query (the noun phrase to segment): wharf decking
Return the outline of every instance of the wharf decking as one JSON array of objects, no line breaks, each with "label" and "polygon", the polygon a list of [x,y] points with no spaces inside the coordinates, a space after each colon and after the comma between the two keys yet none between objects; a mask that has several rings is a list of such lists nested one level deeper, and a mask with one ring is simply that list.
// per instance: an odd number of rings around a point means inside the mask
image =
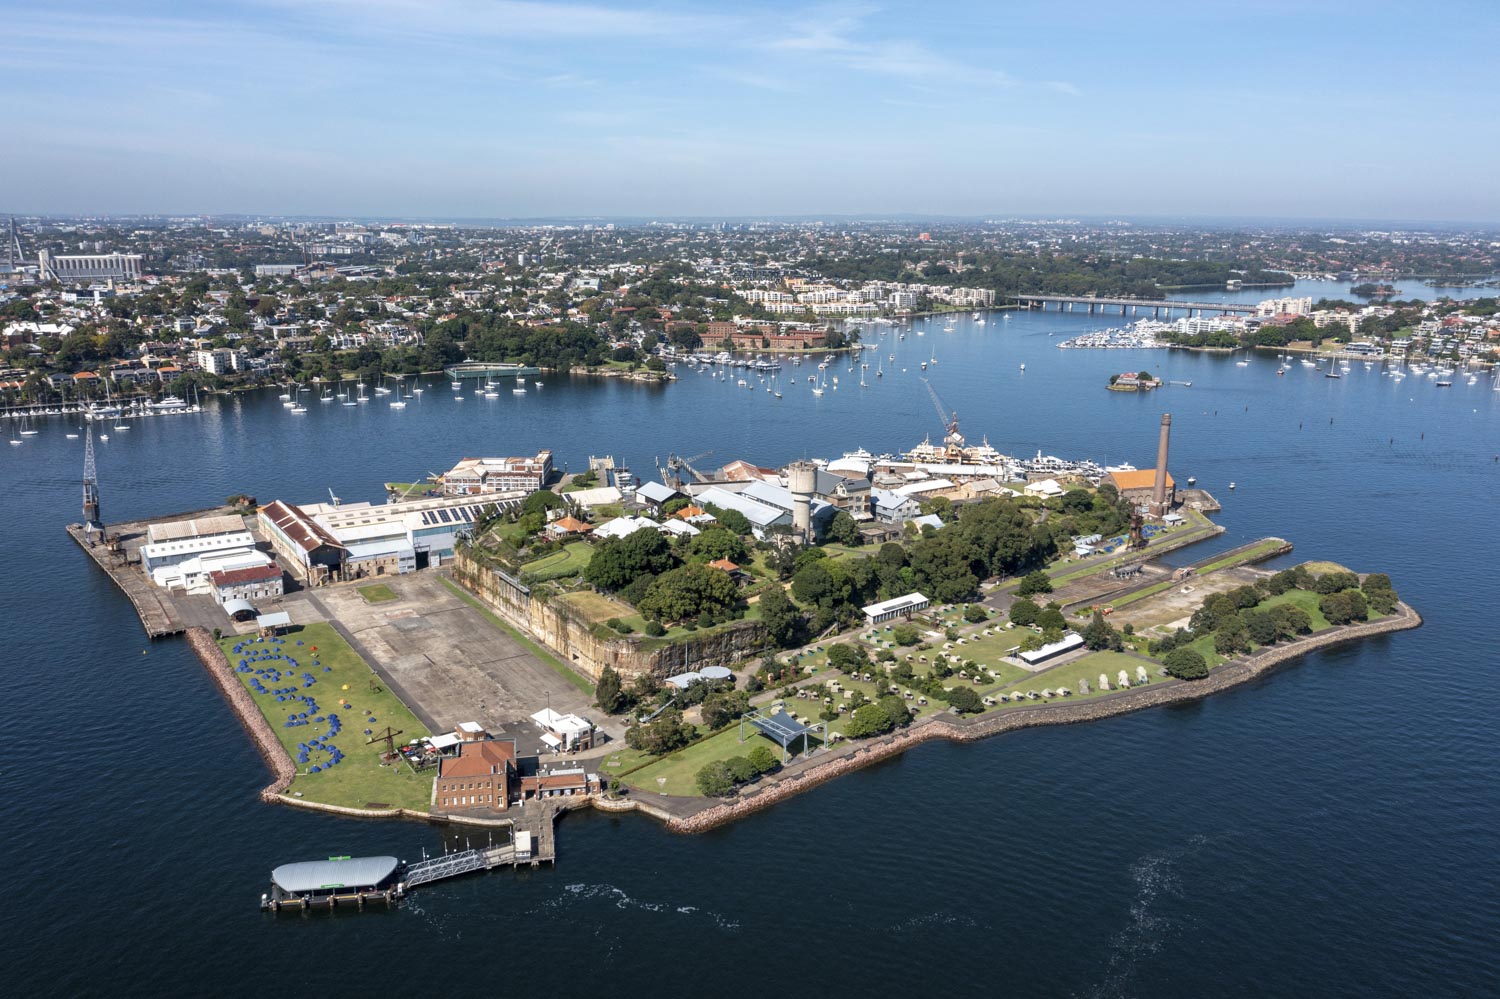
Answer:
[{"label": "wharf decking", "polygon": [[99,532],[85,532],[83,524],[71,524],[65,530],[93,560],[117,585],[133,605],[148,636],[154,639],[183,633],[187,626],[171,596],[151,583],[140,567],[138,554],[132,555],[139,545],[128,544],[132,538],[145,537],[145,524],[111,525],[105,532],[107,540],[100,538]]}]

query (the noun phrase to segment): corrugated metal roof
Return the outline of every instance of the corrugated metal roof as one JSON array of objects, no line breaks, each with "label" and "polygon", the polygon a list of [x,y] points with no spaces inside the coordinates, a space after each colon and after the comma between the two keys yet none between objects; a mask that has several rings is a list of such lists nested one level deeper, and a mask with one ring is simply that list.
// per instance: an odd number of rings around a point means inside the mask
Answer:
[{"label": "corrugated metal roof", "polygon": [[272,873],[272,882],[285,891],[299,893],[331,888],[356,888],[376,886],[391,876],[398,865],[398,858],[387,856],[289,863],[275,868]]}]

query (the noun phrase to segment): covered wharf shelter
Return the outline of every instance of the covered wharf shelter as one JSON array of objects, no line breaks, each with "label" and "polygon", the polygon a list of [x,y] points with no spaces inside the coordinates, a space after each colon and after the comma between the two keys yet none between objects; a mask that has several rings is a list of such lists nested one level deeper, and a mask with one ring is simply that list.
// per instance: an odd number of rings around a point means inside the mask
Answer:
[{"label": "covered wharf shelter", "polygon": [[361,905],[367,900],[388,900],[401,889],[394,879],[399,866],[397,858],[389,856],[371,857],[335,857],[320,861],[295,862],[276,867],[272,872],[271,892],[262,899],[262,907],[276,909],[289,905],[305,908],[315,904],[334,906],[346,901]]},{"label": "covered wharf shelter", "polygon": [[749,723],[752,727],[779,744],[783,749],[782,764],[787,764],[789,757],[789,745],[800,738],[802,742],[802,751],[805,756],[811,752],[811,745],[807,738],[810,733],[825,733],[827,727],[823,724],[805,725],[783,709],[779,708],[767,716],[759,709],[752,709],[740,718],[739,740],[742,744],[745,740],[745,724]]}]

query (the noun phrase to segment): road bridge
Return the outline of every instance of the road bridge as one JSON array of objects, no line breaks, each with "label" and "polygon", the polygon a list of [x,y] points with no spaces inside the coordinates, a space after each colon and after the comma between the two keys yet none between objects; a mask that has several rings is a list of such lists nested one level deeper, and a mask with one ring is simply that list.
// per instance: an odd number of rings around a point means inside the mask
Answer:
[{"label": "road bridge", "polygon": [[1152,300],[1118,297],[1081,296],[1028,294],[1012,296],[1012,300],[1024,308],[1045,311],[1049,305],[1055,304],[1058,311],[1075,311],[1076,306],[1086,306],[1090,315],[1118,307],[1122,316],[1129,314],[1141,315],[1142,310],[1149,310],[1154,318],[1170,317],[1174,311],[1183,312],[1189,316],[1215,314],[1255,314],[1258,305],[1243,303],[1217,303],[1180,300]]}]

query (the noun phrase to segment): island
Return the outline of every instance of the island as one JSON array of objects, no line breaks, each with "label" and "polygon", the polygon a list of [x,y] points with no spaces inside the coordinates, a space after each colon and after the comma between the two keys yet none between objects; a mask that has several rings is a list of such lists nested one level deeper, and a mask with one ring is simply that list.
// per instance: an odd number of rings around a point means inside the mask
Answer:
[{"label": "island", "polygon": [[1293,550],[1286,539],[1267,537],[1174,568],[1161,557],[1220,535],[1212,495],[1178,487],[1166,467],[1171,417],[1164,418],[1155,469],[1103,468],[1085,459],[1015,458],[965,440],[953,420],[940,446],[925,440],[899,456],[856,452],[770,469],[742,461],[707,470],[672,455],[657,478],[639,481],[611,458],[596,458],[585,475],[557,476],[547,451],[531,457],[468,459],[417,489],[392,482],[383,504],[233,498],[234,505],[131,524],[102,525],[96,495],[71,534],[130,597],[153,636],[184,633],[274,772],[264,801],[366,817],[403,817],[510,829],[528,849],[476,855],[475,864],[552,861],[556,817],[575,807],[644,812],[682,833],[711,828],[931,739],[974,740],[1036,725],[1071,724],[1203,696],[1246,681],[1310,650],[1421,624],[1385,573],[1310,561],[1272,571],[1259,565]]}]

